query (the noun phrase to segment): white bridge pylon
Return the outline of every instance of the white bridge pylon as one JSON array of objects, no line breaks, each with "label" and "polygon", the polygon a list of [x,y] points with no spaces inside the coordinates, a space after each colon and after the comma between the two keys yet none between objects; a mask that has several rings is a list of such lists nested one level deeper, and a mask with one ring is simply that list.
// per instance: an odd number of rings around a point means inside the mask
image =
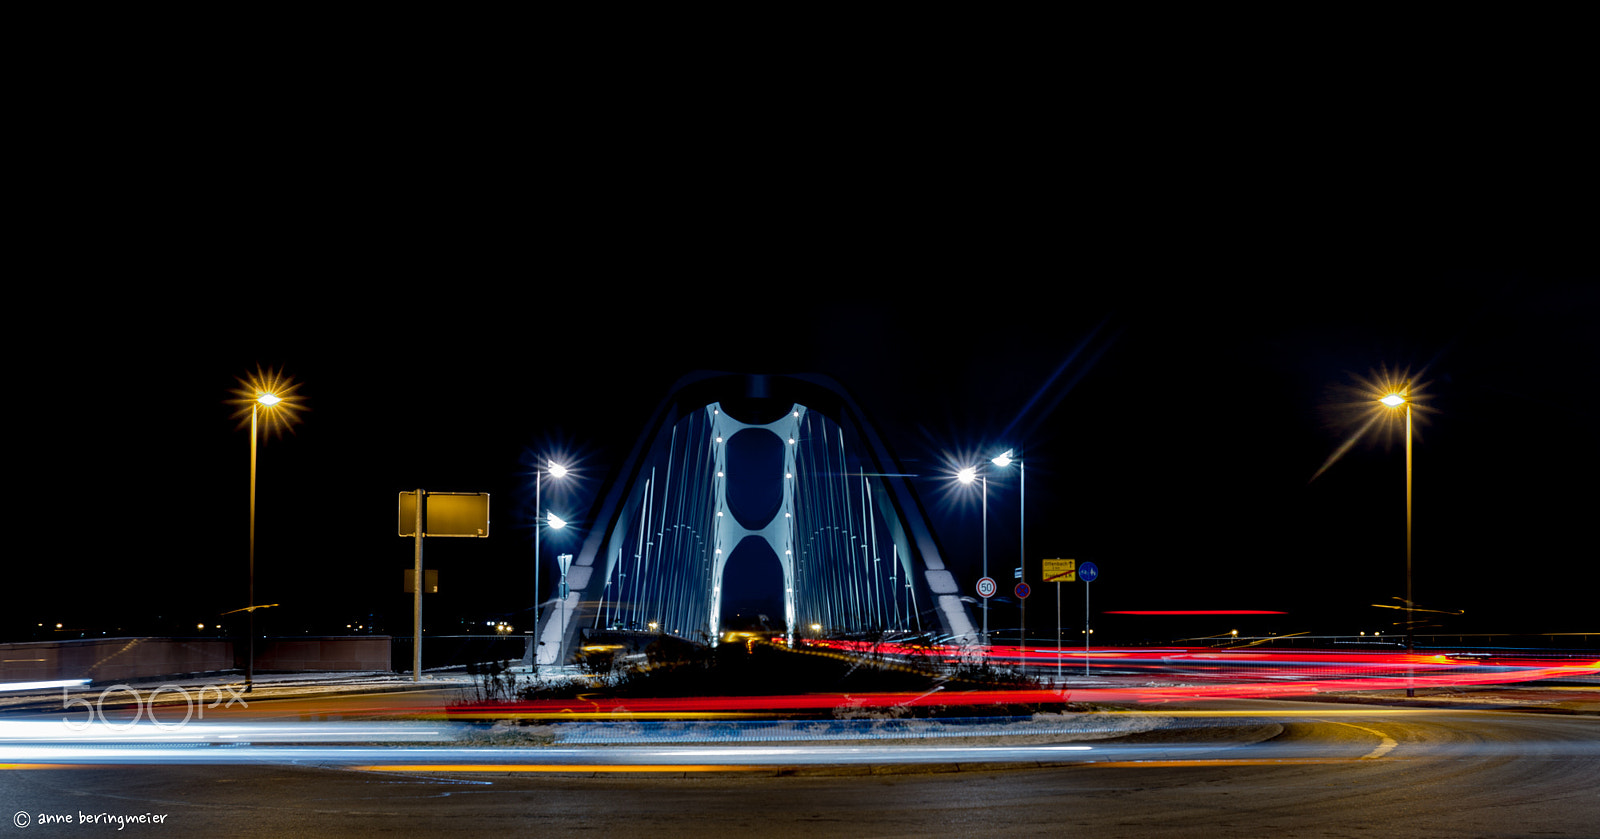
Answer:
[{"label": "white bridge pylon", "polygon": [[[791,642],[794,634],[797,611],[796,607],[794,554],[795,546],[795,484],[797,443],[806,408],[796,404],[779,420],[763,425],[752,425],[735,420],[722,410],[720,402],[707,406],[713,437],[715,531],[708,624],[715,632],[721,625],[720,616],[724,571],[731,554],[746,537],[754,536],[765,541],[776,555],[782,569],[784,589],[785,621]],[[783,474],[781,478],[781,502],[771,518],[756,529],[750,529],[738,521],[729,506],[727,444],[740,431],[763,431],[776,435],[783,443]]]}]

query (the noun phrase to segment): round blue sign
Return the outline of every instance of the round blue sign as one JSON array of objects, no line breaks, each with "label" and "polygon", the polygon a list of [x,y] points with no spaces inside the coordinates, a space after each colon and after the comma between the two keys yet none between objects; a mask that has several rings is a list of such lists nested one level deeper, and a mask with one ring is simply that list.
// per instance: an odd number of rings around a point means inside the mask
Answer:
[{"label": "round blue sign", "polygon": [[1092,582],[1098,577],[1098,569],[1095,563],[1091,562],[1085,562],[1078,565],[1077,570],[1077,575],[1080,580],[1087,583]]}]

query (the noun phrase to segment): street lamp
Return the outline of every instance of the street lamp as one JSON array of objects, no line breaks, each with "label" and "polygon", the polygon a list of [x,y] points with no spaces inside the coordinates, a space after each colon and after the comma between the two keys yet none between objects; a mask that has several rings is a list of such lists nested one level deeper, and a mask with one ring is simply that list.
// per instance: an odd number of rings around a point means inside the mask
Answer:
[{"label": "street lamp", "polygon": [[269,408],[284,400],[273,394],[260,394],[250,406],[250,596],[245,602],[246,607],[250,607],[250,639],[246,645],[245,662],[245,693],[249,693],[256,683],[256,422],[262,407]]},{"label": "street lamp", "polygon": [[[1025,572],[1025,463],[1020,459],[1014,458],[1014,449],[1008,449],[990,461],[997,467],[1003,469],[1015,462],[1019,468],[1019,571]],[[1022,634],[1019,638],[1019,644],[1025,644],[1025,599],[1023,605],[1023,625],[1021,629]]]},{"label": "street lamp", "polygon": [[[981,538],[982,568],[982,579],[989,578],[987,567],[987,473],[979,477],[976,466],[967,466],[958,471],[957,478],[961,483],[970,484],[976,480],[981,482],[982,524]],[[982,607],[982,626],[981,635],[985,657],[987,657],[988,641],[988,597],[984,595]]]},{"label": "street lamp", "polygon": [[240,406],[233,416],[242,420],[245,413],[249,414],[250,449],[248,602],[244,610],[248,612],[246,674],[246,693],[253,689],[254,629],[254,613],[259,608],[255,602],[255,529],[258,439],[262,432],[259,427],[264,423],[269,427],[286,427],[296,419],[296,412],[304,407],[292,400],[299,385],[277,371],[258,370],[254,376],[238,379],[240,387],[233,391],[236,398],[228,401]]},{"label": "street lamp", "polygon": [[[1412,470],[1412,419],[1411,402],[1406,393],[1390,393],[1378,401],[1392,409],[1403,406],[1405,410],[1405,475],[1406,497],[1406,585],[1405,589],[1406,627],[1406,650],[1408,655],[1414,652],[1413,619],[1412,556],[1412,505],[1413,493]],[[1408,678],[1407,697],[1414,697],[1414,687]]]},{"label": "street lamp", "polygon": [[260,410],[264,407],[269,409],[279,404],[283,400],[278,395],[263,392],[259,394],[251,405],[250,438],[250,485],[249,500],[250,504],[249,525],[249,578],[247,603],[248,613],[247,667],[245,693],[253,689],[253,672],[255,593],[255,530],[258,418]]},{"label": "street lamp", "polygon": [[[569,470],[563,465],[548,461],[544,469],[535,469],[536,484],[535,521],[535,607],[534,627],[537,634],[539,613],[542,605],[540,578],[540,538],[543,526],[547,525],[552,529],[560,529],[567,525],[565,521],[543,509],[541,496],[542,492],[542,476],[548,472],[553,478],[560,479],[568,474]],[[538,664],[537,656],[535,653],[530,664],[536,677]]]},{"label": "street lamp", "polygon": [[[977,465],[960,468],[956,475],[957,480],[964,484],[970,484],[976,481],[980,482],[982,510],[982,578],[988,578],[987,561],[987,470],[980,476]],[[1010,449],[991,459],[990,463],[999,468],[1006,468],[1014,462],[1019,465],[1019,477],[1025,481],[1022,462],[1014,457],[1014,449]],[[988,597],[983,597],[982,636],[986,648],[988,643]],[[1025,551],[1025,509],[1019,542]],[[1025,493],[1025,482],[1021,488]],[[1019,558],[1025,554],[1019,553]]]}]

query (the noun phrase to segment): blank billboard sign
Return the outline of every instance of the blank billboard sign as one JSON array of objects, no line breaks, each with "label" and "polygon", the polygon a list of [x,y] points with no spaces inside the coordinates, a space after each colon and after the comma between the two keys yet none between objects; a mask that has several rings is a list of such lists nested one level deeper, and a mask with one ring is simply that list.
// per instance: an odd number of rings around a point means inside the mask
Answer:
[{"label": "blank billboard sign", "polygon": [[[424,492],[424,537],[469,537],[486,538],[489,534],[489,493],[446,493]],[[417,492],[400,492],[398,507],[398,536],[415,536]]]}]

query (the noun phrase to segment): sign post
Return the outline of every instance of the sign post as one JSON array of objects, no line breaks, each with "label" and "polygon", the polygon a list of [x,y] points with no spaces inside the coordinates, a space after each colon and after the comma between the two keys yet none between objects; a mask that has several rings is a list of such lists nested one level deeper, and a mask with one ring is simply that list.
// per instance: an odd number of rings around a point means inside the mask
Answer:
[{"label": "sign post", "polygon": [[562,644],[565,645],[566,607],[569,592],[568,579],[568,574],[573,557],[573,554],[560,554],[557,558],[561,576],[559,593],[561,600],[561,632]]},{"label": "sign post", "polygon": [[1085,562],[1078,569],[1078,576],[1085,584],[1085,676],[1089,675],[1090,635],[1091,637],[1089,597],[1090,583],[1098,577],[1098,569],[1096,564],[1092,562]]},{"label": "sign post", "polygon": [[983,600],[984,625],[982,636],[983,655],[986,662],[989,654],[987,628],[988,600],[997,592],[997,582],[992,578],[985,576],[978,581],[976,591]]},{"label": "sign post", "polygon": [[[427,582],[423,567],[423,540],[425,536],[487,538],[489,531],[489,493],[427,492],[420,488],[413,492],[401,492],[398,496],[398,518],[397,529],[399,537],[414,536],[413,601],[414,636],[413,641],[413,682],[420,681],[422,638],[422,595]],[[432,533],[427,529],[430,524],[434,526]]]},{"label": "sign post", "polygon": [[1072,582],[1076,580],[1075,559],[1043,559],[1042,577],[1045,582],[1056,582],[1056,595],[1058,639],[1057,665],[1057,681],[1061,680],[1062,658],[1062,628],[1060,586],[1060,582]]},{"label": "sign post", "polygon": [[[418,487],[415,494],[413,523],[415,540],[414,544],[413,599],[414,636],[413,651],[413,682],[420,681],[422,638],[422,619],[423,591],[425,580],[423,562],[423,551],[425,491]],[[403,533],[405,521],[403,510],[398,523]],[[402,508],[404,498],[402,493]]]},{"label": "sign post", "polygon": [[[1026,599],[1032,591],[1026,582],[1019,580],[1014,589],[1015,595],[1019,598],[1021,613],[1019,632],[1019,649],[1027,644],[1026,637]],[[1017,569],[1019,578],[1021,569]]]}]

